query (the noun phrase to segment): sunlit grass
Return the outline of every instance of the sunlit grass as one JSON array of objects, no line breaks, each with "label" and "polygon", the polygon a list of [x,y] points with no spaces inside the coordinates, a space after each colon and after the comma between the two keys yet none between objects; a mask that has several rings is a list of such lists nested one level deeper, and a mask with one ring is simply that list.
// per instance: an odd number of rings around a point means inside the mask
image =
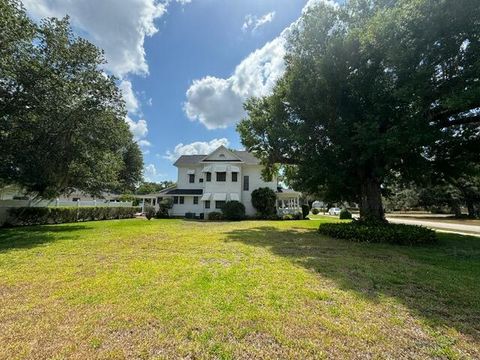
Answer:
[{"label": "sunlit grass", "polygon": [[480,243],[478,238],[442,234],[439,247],[412,248],[374,244],[357,244],[325,238],[315,233],[320,221],[333,221],[325,218],[314,221],[254,221],[234,223],[210,223],[176,220],[127,220],[0,230],[0,358],[176,358],[189,356],[193,358],[402,358],[480,358]]}]

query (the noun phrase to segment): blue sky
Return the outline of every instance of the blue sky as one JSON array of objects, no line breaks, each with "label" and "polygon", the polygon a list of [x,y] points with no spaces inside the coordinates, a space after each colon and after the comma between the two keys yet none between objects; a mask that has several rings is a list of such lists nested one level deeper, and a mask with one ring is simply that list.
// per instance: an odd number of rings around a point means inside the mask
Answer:
[{"label": "blue sky", "polygon": [[177,171],[171,164],[180,154],[204,153],[221,144],[236,148],[242,148],[234,126],[243,116],[242,103],[247,97],[266,95],[283,71],[284,37],[288,27],[299,17],[308,0],[171,0],[167,1],[143,0],[88,0],[78,1],[56,0],[23,0],[28,12],[35,18],[70,15],[75,30],[103,49],[109,62],[105,70],[118,76],[129,111],[128,122],[144,153],[145,177],[150,181],[175,180]]}]

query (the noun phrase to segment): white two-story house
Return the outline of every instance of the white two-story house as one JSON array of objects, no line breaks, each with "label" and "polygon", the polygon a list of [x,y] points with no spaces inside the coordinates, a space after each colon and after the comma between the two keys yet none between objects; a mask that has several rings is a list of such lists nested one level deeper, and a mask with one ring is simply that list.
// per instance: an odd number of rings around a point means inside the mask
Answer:
[{"label": "white two-story house", "polygon": [[228,201],[240,201],[245,205],[247,215],[255,215],[256,211],[252,205],[251,195],[254,190],[263,187],[268,187],[277,193],[277,207],[281,213],[300,211],[299,202],[300,193],[290,190],[278,188],[277,178],[265,182],[262,178],[262,166],[259,159],[247,151],[228,150],[225,146],[221,146],[209,154],[201,155],[182,155],[174,164],[178,169],[177,186],[166,189],[159,193],[140,196],[143,204],[147,203],[154,206],[158,209],[158,202],[165,198],[169,197],[173,199],[173,207],[170,212],[172,216],[184,216],[188,213],[193,214],[197,217],[206,217],[211,211],[220,211],[223,204]]}]

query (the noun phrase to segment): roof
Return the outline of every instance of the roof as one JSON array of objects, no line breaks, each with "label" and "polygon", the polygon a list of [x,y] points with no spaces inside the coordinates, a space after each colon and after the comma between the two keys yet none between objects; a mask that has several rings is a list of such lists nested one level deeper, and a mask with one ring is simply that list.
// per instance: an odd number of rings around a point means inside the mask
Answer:
[{"label": "roof", "polygon": [[201,195],[203,194],[203,190],[201,189],[173,189],[167,192],[166,193],[166,194],[171,195]]},{"label": "roof", "polygon": [[[207,154],[203,155],[182,155],[174,164],[174,166],[183,166],[196,165],[201,164],[203,159],[209,155]],[[260,160],[251,153],[247,151],[233,150],[232,152],[240,158],[245,164],[250,165],[256,165],[260,164]],[[225,161],[228,162],[234,162],[232,161]]]}]

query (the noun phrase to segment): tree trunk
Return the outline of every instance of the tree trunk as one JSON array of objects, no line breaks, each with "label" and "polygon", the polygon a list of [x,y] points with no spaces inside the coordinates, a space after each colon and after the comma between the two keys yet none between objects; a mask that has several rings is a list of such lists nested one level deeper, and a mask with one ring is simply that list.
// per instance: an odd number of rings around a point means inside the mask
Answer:
[{"label": "tree trunk", "polygon": [[362,179],[360,190],[361,191],[360,202],[360,220],[370,222],[376,222],[380,223],[385,222],[385,215],[382,201],[381,190],[380,182],[376,178],[372,177],[366,177]]},{"label": "tree trunk", "polygon": [[477,213],[476,207],[474,201],[470,200],[472,199],[467,198],[466,201],[466,203],[468,211],[468,217],[472,218],[476,218],[478,214]]}]

